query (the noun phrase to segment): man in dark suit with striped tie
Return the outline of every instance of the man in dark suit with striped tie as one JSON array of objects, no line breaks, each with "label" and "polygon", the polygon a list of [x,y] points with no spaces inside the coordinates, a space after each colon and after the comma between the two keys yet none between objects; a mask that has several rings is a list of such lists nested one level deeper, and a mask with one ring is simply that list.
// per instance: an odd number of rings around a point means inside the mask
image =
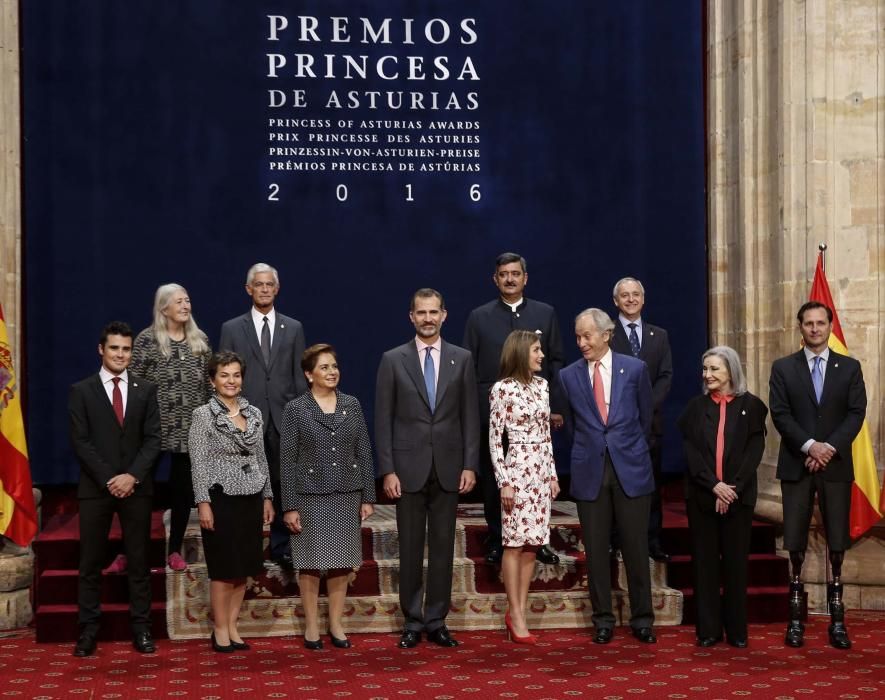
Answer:
[{"label": "man in dark suit with striped tie", "polygon": [[800,647],[804,644],[804,627],[801,621],[803,587],[801,578],[815,493],[817,493],[826,535],[833,582],[827,587],[831,616],[828,641],[836,649],[849,649],[851,645],[844,622],[841,575],[844,553],[850,546],[850,504],[853,479],[852,443],[861,429],[865,418],[867,400],[860,362],[831,350],[828,345],[833,319],[832,309],[817,301],[810,301],[801,306],[797,315],[804,348],[774,362],[771,373],[769,405],[773,422],[781,436],[776,476],[781,482],[784,523],[784,547],[790,554],[792,572],[790,602],[790,615],[785,638],[787,646]]},{"label": "man in dark suit with striped tie", "polygon": [[73,385],[69,397],[70,441],[81,467],[78,489],[80,536],[80,554],[78,596],[80,632],[73,656],[86,657],[95,652],[100,619],[101,566],[105,563],[108,538],[114,513],[118,514],[122,530],[130,599],[130,618],[135,649],[143,654],[156,651],[150,630],[151,587],[148,559],[153,488],[152,469],[161,447],[161,430],[156,385],[128,372],[132,351],[132,329],[123,322],[111,322],[103,329],[98,347],[102,362],[99,372]]},{"label": "man in dark suit with striped tie", "polygon": [[[662,474],[662,443],[664,431],[662,408],[671,386],[673,372],[671,350],[666,330],[645,322],[641,315],[645,299],[644,287],[640,281],[632,277],[624,277],[616,283],[613,290],[614,303],[619,312],[610,344],[612,351],[634,356],[646,363],[652,384],[653,414],[650,448],[656,489],[652,495],[648,527],[648,555],[656,561],[667,562],[671,558],[661,547],[660,537],[662,526],[662,506],[660,489]],[[619,549],[617,529],[613,527],[612,550]]]}]

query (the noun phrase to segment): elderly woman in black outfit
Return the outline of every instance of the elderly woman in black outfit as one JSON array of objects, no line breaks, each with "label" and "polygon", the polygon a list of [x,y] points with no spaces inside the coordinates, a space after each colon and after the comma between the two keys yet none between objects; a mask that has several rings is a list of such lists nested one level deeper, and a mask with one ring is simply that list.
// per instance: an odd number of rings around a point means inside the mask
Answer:
[{"label": "elderly woman in black outfit", "polygon": [[162,449],[170,454],[170,527],[167,562],[170,568],[177,571],[186,569],[187,565],[181,554],[183,539],[194,500],[191,482],[191,466],[188,451],[188,434],[194,409],[206,403],[209,395],[206,367],[211,351],[206,335],[199,329],[191,311],[191,302],[186,289],[175,283],[160,285],[155,294],[152,325],[140,332],[133,342],[131,370],[158,385],[157,395],[162,431]]},{"label": "elderly woman in black outfit", "polygon": [[338,391],[340,375],[334,348],[327,344],[317,344],[306,349],[300,362],[311,390],[286,404],[281,433],[281,485],[285,524],[290,529],[293,565],[299,572],[299,584],[305,617],[304,646],[309,649],[322,649],[318,621],[318,594],[320,575],[327,575],[329,631],[332,644],[340,649],[352,646],[343,631],[342,619],[349,574],[362,564],[361,522],[374,512],[375,484],[370,442],[361,407],[357,399]]},{"label": "elderly woman in black outfit", "polygon": [[[757,468],[764,452],[766,407],[761,400],[747,391],[746,381],[737,353],[728,346],[716,346],[703,354],[703,394],[690,401],[679,420],[688,468],[685,483],[688,516],[691,535],[695,598],[697,605],[696,633],[698,646],[709,647],[722,640],[723,626],[729,645],[742,648],[747,646],[747,574],[753,512],[757,495]],[[720,571],[723,591],[720,599]]]},{"label": "elderly woman in black outfit", "polygon": [[208,362],[208,373],[215,392],[209,402],[194,411],[189,436],[193,486],[202,532],[202,540],[210,586],[210,601],[214,622],[211,644],[216,652],[230,652],[249,649],[238,633],[238,618],[245,591],[246,577],[259,575],[263,570],[263,528],[273,520],[272,494],[268,466],[264,452],[262,413],[240,396],[245,365],[240,356],[232,352],[218,352]]}]

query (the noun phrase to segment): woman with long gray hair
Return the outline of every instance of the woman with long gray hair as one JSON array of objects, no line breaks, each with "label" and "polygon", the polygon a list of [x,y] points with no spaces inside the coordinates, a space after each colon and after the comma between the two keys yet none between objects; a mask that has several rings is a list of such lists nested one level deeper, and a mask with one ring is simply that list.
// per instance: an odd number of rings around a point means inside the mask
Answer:
[{"label": "woman with long gray hair", "polygon": [[199,328],[191,312],[191,302],[186,289],[179,284],[169,283],[159,287],[155,294],[152,325],[139,333],[133,344],[131,369],[135,373],[157,384],[159,409],[162,429],[162,449],[170,454],[170,495],[171,517],[167,562],[170,568],[177,571],[186,569],[187,565],[181,553],[184,535],[194,500],[188,444],[188,436],[193,410],[208,401],[209,385],[206,370],[211,351],[207,337]]}]

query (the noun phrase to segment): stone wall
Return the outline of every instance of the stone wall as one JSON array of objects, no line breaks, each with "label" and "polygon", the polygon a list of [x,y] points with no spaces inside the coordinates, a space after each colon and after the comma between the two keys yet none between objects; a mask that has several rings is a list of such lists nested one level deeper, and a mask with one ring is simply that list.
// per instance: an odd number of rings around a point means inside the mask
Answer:
[{"label": "stone wall", "polygon": [[[868,421],[881,476],[885,419],[882,408],[885,305],[885,0],[723,1],[708,2],[707,68],[709,177],[708,182],[711,342],[734,345],[745,361],[751,391],[767,399],[767,382],[771,361],[798,348],[795,311],[808,297],[820,242],[827,244],[827,274],[850,352],[862,362],[868,395]],[[782,520],[779,487],[773,475],[779,436],[771,429],[762,466],[758,514],[774,520]],[[885,586],[880,527],[856,550],[876,553],[863,566],[846,569],[846,579],[864,585]],[[810,561],[806,572],[822,581],[824,570],[820,561]]]}]

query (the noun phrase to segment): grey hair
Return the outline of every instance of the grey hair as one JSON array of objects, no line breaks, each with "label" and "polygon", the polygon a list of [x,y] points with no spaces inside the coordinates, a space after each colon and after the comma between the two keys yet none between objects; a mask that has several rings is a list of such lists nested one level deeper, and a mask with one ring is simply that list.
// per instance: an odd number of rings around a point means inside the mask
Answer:
[{"label": "grey hair", "polygon": [[[179,291],[187,294],[187,290],[182,286],[176,283],[169,283],[159,286],[156,291],[153,308],[153,320],[152,327],[153,335],[162,356],[167,359],[171,356],[171,344],[167,324],[167,318],[162,314],[169,304],[172,296]],[[192,314],[184,325],[185,340],[191,352],[196,356],[210,352],[206,336],[199,328]]]},{"label": "grey hair", "polygon": [[247,271],[246,285],[251,286],[255,276],[259,273],[271,273],[276,286],[279,287],[279,276],[277,270],[273,267],[265,263],[256,263]]},{"label": "grey hair", "polygon": [[619,287],[623,284],[630,282],[634,282],[638,285],[644,298],[645,295],[645,291],[641,281],[633,277],[628,276],[620,279],[615,284],[613,288],[613,298],[617,298],[618,292]]},{"label": "grey hair", "polygon": [[599,332],[610,331],[614,329],[615,325],[611,317],[603,310],[596,308],[587,308],[579,313],[575,318],[575,324],[584,316],[591,316],[595,326]]},{"label": "grey hair", "polygon": [[[710,348],[704,352],[702,359],[702,363],[709,357],[714,356],[723,360],[728,371],[734,395],[739,396],[748,392],[747,383],[738,353],[729,346],[721,345]],[[710,392],[704,383],[703,388],[704,395]]]}]

